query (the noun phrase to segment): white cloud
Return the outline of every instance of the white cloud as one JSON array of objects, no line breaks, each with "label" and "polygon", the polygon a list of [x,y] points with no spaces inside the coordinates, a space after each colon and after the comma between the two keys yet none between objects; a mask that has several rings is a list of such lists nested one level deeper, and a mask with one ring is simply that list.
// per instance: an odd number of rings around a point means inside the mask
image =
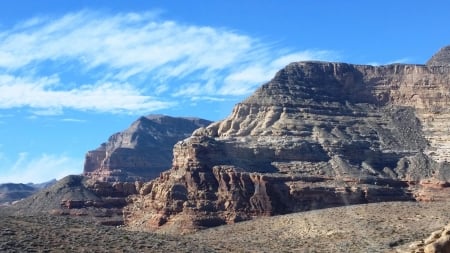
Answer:
[{"label": "white cloud", "polygon": [[26,183],[30,182],[37,183],[45,182],[54,179],[61,179],[61,178],[71,174],[79,174],[83,172],[81,170],[83,161],[72,158],[63,154],[62,155],[50,154],[43,154],[35,158],[30,158],[28,153],[24,152],[19,154],[17,159],[10,169],[3,169],[0,183],[12,182],[13,183]]},{"label": "white cloud", "polygon": [[63,112],[62,108],[58,107],[53,107],[49,108],[45,108],[40,110],[33,110],[32,112],[34,116],[53,116],[62,115],[63,113]]},{"label": "white cloud", "polygon": [[411,58],[405,57],[406,58],[402,58],[391,61],[388,63],[386,64],[396,64],[396,63],[398,64],[409,63],[411,62]]},{"label": "white cloud", "polygon": [[390,61],[385,63],[373,62],[366,63],[367,65],[378,66],[393,64],[407,64],[412,62],[411,58],[405,57],[406,58],[402,58]]},{"label": "white cloud", "polygon": [[151,109],[156,110],[166,108],[174,104],[170,102],[159,101],[155,98],[144,95],[135,87],[128,84],[110,83],[106,83],[91,85],[85,85],[69,90],[60,90],[52,88],[59,80],[55,78],[43,78],[39,79],[21,78],[8,75],[0,75],[0,108],[28,107],[40,109],[33,112],[36,115],[56,115],[61,114],[61,108],[66,107],[79,110],[90,110],[102,112],[130,112],[139,113],[147,111]]},{"label": "white cloud", "polygon": [[60,120],[63,122],[68,122],[79,123],[83,123],[87,122],[86,120],[73,118],[64,118]]},{"label": "white cloud", "polygon": [[227,100],[228,99],[217,97],[204,96],[200,97],[195,96],[191,97],[191,101],[198,101],[200,100],[214,102],[222,102]]},{"label": "white cloud", "polygon": [[226,29],[182,24],[172,21],[162,20],[153,12],[137,13],[121,13],[114,15],[89,11],[82,11],[58,17],[34,17],[8,30],[0,31],[0,108],[31,107],[37,114],[44,115],[49,112],[57,112],[66,108],[104,112],[141,114],[178,105],[160,98],[191,97],[204,98],[247,95],[263,82],[268,81],[276,71],[288,63],[295,61],[316,59],[327,60],[336,59],[336,55],[328,51],[319,50],[291,51],[266,44],[255,38]]}]

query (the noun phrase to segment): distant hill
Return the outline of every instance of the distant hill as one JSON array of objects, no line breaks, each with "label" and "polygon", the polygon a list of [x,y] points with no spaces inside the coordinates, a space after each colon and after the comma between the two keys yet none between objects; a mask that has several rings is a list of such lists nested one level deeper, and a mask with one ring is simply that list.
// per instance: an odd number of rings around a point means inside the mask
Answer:
[{"label": "distant hill", "polygon": [[63,215],[69,215],[84,218],[82,219],[90,220],[107,225],[119,225],[123,224],[122,209],[127,203],[126,199],[129,195],[137,193],[137,188],[141,185],[129,182],[100,182],[81,175],[70,175],[59,180],[51,186],[43,189],[26,198],[9,205],[6,210],[11,213],[22,215],[38,215],[42,214]]},{"label": "distant hill", "polygon": [[56,178],[52,180],[47,182],[37,184],[31,183],[26,184],[20,183],[8,183],[0,184],[0,205],[10,204],[15,201],[28,197],[42,189],[44,189],[52,185],[56,182]]}]

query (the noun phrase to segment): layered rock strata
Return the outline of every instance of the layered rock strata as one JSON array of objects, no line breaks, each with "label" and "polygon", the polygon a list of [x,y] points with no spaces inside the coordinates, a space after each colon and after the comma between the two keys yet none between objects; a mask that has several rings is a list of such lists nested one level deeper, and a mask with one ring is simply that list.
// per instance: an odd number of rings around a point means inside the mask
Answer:
[{"label": "layered rock strata", "polygon": [[[290,64],[278,72],[274,78],[255,92],[252,96],[235,106],[231,115],[226,119],[195,131],[193,135],[175,145],[172,168],[156,179],[145,184],[140,190],[140,194],[132,197],[124,212],[125,222],[130,226],[152,229],[168,229],[175,227],[177,233],[249,219],[256,216],[280,214],[343,205],[384,201],[419,199],[429,189],[437,182],[440,187],[447,188],[450,176],[450,141],[447,136],[450,130],[450,65],[441,64],[442,60],[430,60],[430,65],[418,65],[398,64],[383,66],[354,65],[343,63],[315,62],[298,62]],[[445,59],[441,50],[433,59]]]},{"label": "layered rock strata", "polygon": [[129,128],[122,132],[117,133],[111,136],[108,141],[95,150],[89,151],[86,155],[84,169],[84,175],[89,177],[97,181],[122,182],[146,181],[158,177],[161,172],[171,167],[173,145],[178,141],[190,136],[195,129],[205,126],[212,122],[196,118],[178,118],[160,115],[151,115],[146,117],[142,117],[135,121]]}]

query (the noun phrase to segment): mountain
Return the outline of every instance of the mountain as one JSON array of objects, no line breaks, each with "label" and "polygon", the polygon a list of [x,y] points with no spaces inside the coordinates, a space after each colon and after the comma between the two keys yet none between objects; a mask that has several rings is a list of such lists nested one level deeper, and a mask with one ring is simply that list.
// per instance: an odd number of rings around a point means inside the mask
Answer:
[{"label": "mountain", "polygon": [[434,55],[433,56],[427,63],[427,65],[432,66],[441,66],[450,65],[450,46],[446,46],[439,50],[439,52]]},{"label": "mountain", "polygon": [[176,142],[190,136],[195,129],[205,126],[211,123],[210,121],[197,118],[179,118],[161,115],[150,115],[145,117],[141,117],[137,120],[127,129],[111,136],[108,141],[95,150],[89,151],[86,155],[83,174],[98,181],[124,182],[145,181],[158,177],[161,172],[170,168],[172,161],[172,148]]},{"label": "mountain", "polygon": [[[122,208],[127,204],[127,197],[133,194],[137,194],[143,182],[159,176],[161,171],[167,170],[171,166],[173,145],[178,141],[183,139],[192,134],[195,129],[210,124],[210,121],[196,118],[178,118],[161,115],[152,115],[138,118],[128,129],[110,136],[108,142],[104,143],[97,149],[87,152],[83,175],[70,175],[58,181],[51,187],[37,192],[37,186],[44,188],[45,184],[33,186],[30,192],[21,196],[21,198],[27,198],[16,203],[9,208],[13,213],[24,214],[31,214],[48,213],[58,215],[68,215],[80,217],[107,225],[119,225],[123,224]],[[22,187],[31,187],[26,184]]]},{"label": "mountain", "polygon": [[0,205],[10,204],[16,201],[30,196],[40,190],[48,187],[54,184],[57,180],[53,180],[39,184],[27,183],[29,184],[15,183],[8,183],[0,184]]},{"label": "mountain", "polygon": [[447,46],[433,56],[427,65],[397,64],[382,66],[356,65],[344,63],[318,62],[294,62],[278,72],[272,80],[261,87],[250,97],[236,105],[228,118],[195,131],[192,136],[177,143],[174,148],[174,157],[171,169],[141,187],[139,194],[130,198],[131,203],[124,209],[124,218],[127,225],[145,229],[184,232],[251,219],[256,216],[282,214],[321,208],[355,204],[389,201],[434,201],[448,197],[450,172],[450,140],[447,133],[450,128],[450,62]]}]

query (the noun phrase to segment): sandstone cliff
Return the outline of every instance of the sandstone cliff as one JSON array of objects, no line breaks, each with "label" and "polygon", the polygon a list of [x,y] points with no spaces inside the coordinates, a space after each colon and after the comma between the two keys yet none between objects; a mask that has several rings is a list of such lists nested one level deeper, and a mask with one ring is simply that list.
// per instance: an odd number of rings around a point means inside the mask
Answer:
[{"label": "sandstone cliff", "polygon": [[178,141],[190,136],[195,129],[212,123],[206,120],[195,118],[178,118],[160,115],[151,115],[146,117],[141,117],[133,123],[129,128],[122,132],[117,133],[111,136],[108,141],[95,150],[89,151],[86,156],[83,174],[98,181],[129,181],[133,182],[137,180],[146,181],[158,177],[161,172],[170,168],[172,160],[172,149],[174,144]]},{"label": "sandstone cliff", "polygon": [[448,187],[450,176],[450,141],[447,136],[450,129],[450,68],[446,56],[448,50],[444,48],[425,65],[398,64],[383,66],[354,65],[343,63],[315,62],[298,62],[290,64],[278,72],[274,78],[255,92],[252,96],[235,106],[231,115],[226,119],[195,131],[191,137],[177,143],[173,149],[174,157],[171,169],[142,187],[139,194],[132,197],[124,213],[125,222],[130,226],[166,230],[173,228],[178,232],[236,222],[261,215],[272,215],[342,205],[399,200],[433,200],[439,189]]}]

